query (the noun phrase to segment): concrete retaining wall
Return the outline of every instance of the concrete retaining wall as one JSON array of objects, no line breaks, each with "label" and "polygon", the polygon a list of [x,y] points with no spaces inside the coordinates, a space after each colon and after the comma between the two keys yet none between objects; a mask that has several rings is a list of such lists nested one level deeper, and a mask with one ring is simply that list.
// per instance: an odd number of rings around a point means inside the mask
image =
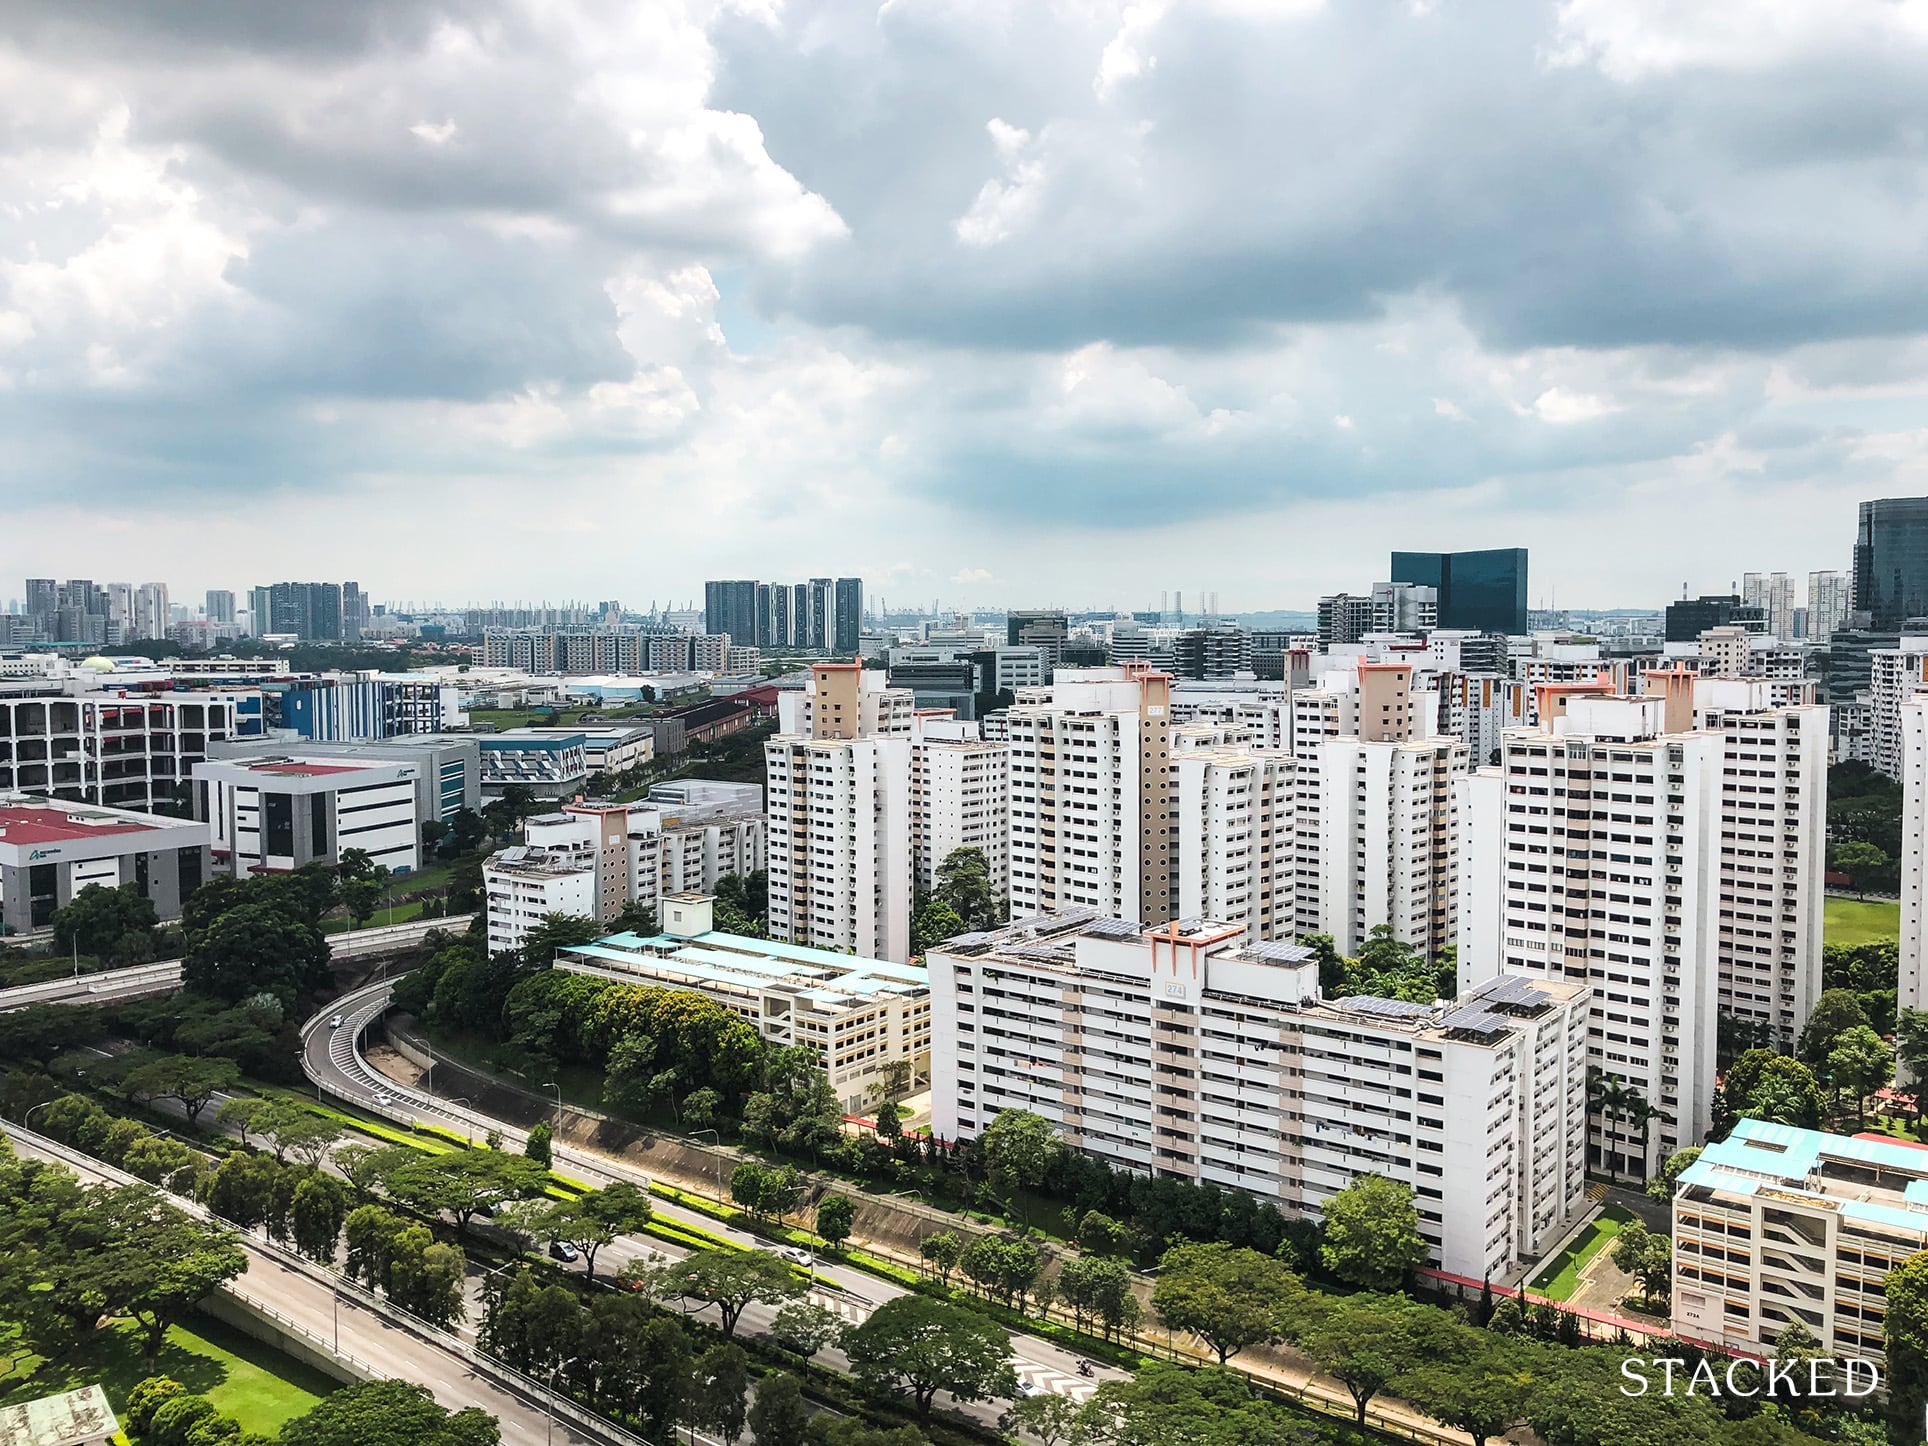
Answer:
[{"label": "concrete retaining wall", "polygon": [[223,1291],[217,1291],[198,1306],[200,1312],[235,1329],[344,1384],[350,1384],[374,1378],[374,1373],[351,1359],[336,1355],[325,1346],[298,1332],[254,1303]]}]

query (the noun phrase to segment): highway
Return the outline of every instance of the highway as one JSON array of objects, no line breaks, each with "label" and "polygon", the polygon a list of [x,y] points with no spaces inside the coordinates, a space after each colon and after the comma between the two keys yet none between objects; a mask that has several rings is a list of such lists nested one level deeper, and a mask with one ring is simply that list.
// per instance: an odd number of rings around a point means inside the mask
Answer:
[{"label": "highway", "polygon": [[[170,993],[180,987],[182,962],[178,959],[68,977],[0,990],[0,1013],[39,1003],[106,1003]],[[455,932],[467,929],[472,914],[327,934],[332,954],[338,959],[370,957],[417,944],[429,932],[437,928]]]},{"label": "highway", "polygon": [[[361,1109],[401,1122],[501,1132],[506,1148],[519,1148],[526,1136],[520,1128],[399,1083],[376,1071],[361,1054],[361,1034],[388,1009],[392,984],[383,980],[341,997],[303,1026],[303,1068],[319,1089]],[[1084,1401],[1104,1379],[1125,1379],[1125,1372],[1098,1365],[1090,1378],[1078,1375],[1076,1354],[1032,1335],[1012,1334],[1013,1364],[1020,1379],[1039,1389]],[[814,1272],[827,1289],[817,1292],[816,1301],[852,1322],[863,1320],[876,1305],[909,1292],[903,1286],[847,1267],[827,1264]],[[620,1180],[648,1188],[648,1176],[625,1162],[556,1137],[550,1146],[557,1170],[594,1186]],[[653,1204],[658,1217],[694,1226],[747,1248],[768,1248],[767,1242],[701,1213],[656,1198]],[[679,1257],[683,1251],[643,1236],[616,1241],[598,1255],[598,1273],[614,1273],[624,1262],[639,1256]],[[767,1331],[775,1312],[766,1306],[751,1306],[743,1315],[740,1330]],[[958,1409],[986,1423],[994,1423],[1002,1410],[1001,1402],[981,1402]],[[825,1351],[820,1359],[841,1371],[849,1364],[838,1351]],[[337,1028],[328,1023],[338,1013],[344,1022]]]},{"label": "highway", "polygon": [[[248,1271],[224,1290],[273,1314],[321,1348],[346,1359],[363,1373],[411,1380],[427,1386],[441,1405],[454,1409],[475,1405],[499,1418],[504,1443],[568,1442],[575,1446],[646,1446],[640,1439],[561,1400],[552,1422],[546,1391],[536,1382],[518,1381],[510,1371],[487,1365],[461,1341],[431,1331],[330,1272],[254,1235],[242,1236],[248,1255]],[[1,1124],[19,1152],[58,1162],[85,1178],[135,1184],[133,1177],[11,1124]],[[178,1209],[205,1216],[206,1212],[190,1201],[169,1197]]]}]

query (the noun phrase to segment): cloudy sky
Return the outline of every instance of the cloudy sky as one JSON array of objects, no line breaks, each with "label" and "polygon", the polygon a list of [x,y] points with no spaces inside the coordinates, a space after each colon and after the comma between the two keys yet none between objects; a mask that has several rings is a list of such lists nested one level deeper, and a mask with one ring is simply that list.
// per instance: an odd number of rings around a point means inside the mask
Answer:
[{"label": "cloudy sky", "polygon": [[381,599],[692,597],[705,577],[857,574],[893,601],[1146,606],[1164,589],[1217,589],[1226,609],[1308,605],[1319,592],[1371,584],[1391,547],[1530,546],[1535,602],[1633,606],[1723,585],[1744,570],[1845,567],[1858,498],[1928,490],[1928,0],[1766,0],[1746,6],[1651,0],[869,0],[327,0],[7,0],[0,36],[0,600],[27,574],[169,581],[179,593],[293,577],[357,577]]}]

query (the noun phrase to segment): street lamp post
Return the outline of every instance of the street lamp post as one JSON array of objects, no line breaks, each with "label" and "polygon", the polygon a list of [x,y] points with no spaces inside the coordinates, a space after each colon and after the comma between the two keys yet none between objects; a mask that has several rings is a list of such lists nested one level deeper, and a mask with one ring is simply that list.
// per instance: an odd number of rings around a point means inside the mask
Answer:
[{"label": "street lamp post", "polygon": [[542,1087],[554,1089],[556,1093],[556,1106],[554,1124],[558,1130],[561,1124],[561,1116],[563,1104],[561,1088],[559,1082],[551,1081]]},{"label": "street lamp post", "polygon": [[547,1402],[547,1442],[552,1446],[556,1395],[556,1383],[559,1371],[566,1366],[578,1363],[579,1357],[555,1363],[551,1369]]},{"label": "street lamp post", "polygon": [[718,1200],[727,1203],[728,1193],[724,1178],[724,1168],[726,1160],[721,1148],[720,1132],[713,1128],[691,1131],[691,1138],[699,1138],[704,1134],[710,1134],[715,1142],[719,1189]]},{"label": "street lamp post", "polygon": [[29,1128],[32,1115],[36,1110],[45,1109],[56,1100],[46,1100],[30,1107],[23,1116],[21,1123],[23,1130]]},{"label": "street lamp post", "polygon": [[[464,1124],[467,1144],[473,1148],[473,1127],[472,1122],[465,1113],[462,1120]],[[451,1106],[459,1105],[472,1109],[471,1101],[465,1097],[451,1097],[444,1102]]]}]

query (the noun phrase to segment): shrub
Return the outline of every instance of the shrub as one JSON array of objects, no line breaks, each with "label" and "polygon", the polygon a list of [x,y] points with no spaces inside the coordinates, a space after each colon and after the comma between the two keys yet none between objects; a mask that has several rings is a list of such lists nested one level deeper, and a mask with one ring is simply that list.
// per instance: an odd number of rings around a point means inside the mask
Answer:
[{"label": "shrub", "polygon": [[130,1390],[125,1404],[124,1423],[133,1434],[144,1434],[150,1429],[156,1411],[171,1398],[184,1394],[185,1388],[179,1381],[159,1375],[148,1377],[138,1382]]}]

